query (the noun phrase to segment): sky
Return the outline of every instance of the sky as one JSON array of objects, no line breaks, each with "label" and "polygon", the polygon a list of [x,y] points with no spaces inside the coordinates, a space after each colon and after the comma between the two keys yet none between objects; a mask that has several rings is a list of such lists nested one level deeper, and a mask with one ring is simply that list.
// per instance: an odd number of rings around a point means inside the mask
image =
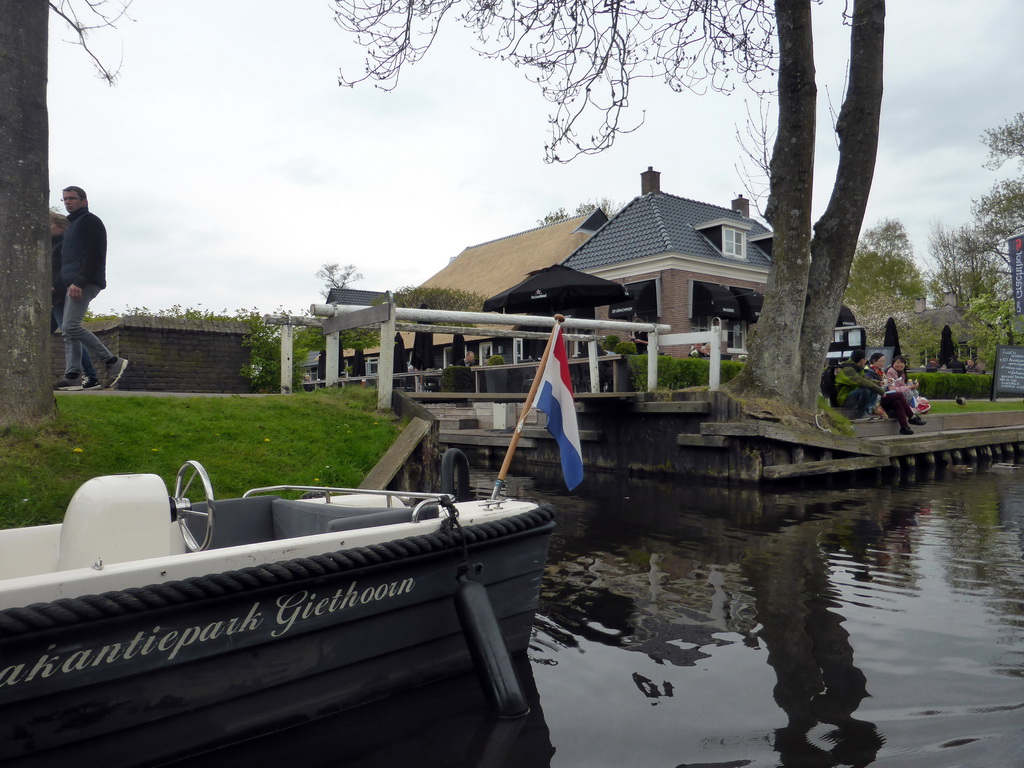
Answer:
[{"label": "sky", "polygon": [[[738,169],[745,156],[737,137],[758,100],[740,84],[730,95],[677,93],[654,81],[636,85],[628,121],[645,123],[605,152],[564,163],[544,163],[550,106],[521,69],[476,55],[468,32],[449,23],[424,59],[404,71],[396,89],[388,93],[368,83],[352,88],[338,87],[338,71],[360,72],[364,52],[335,22],[329,0],[133,0],[129,19],[90,34],[90,45],[105,63],[121,70],[115,86],[106,85],[62,21],[50,14],[49,85],[51,205],[59,206],[62,187],[80,185],[108,229],[107,289],[92,303],[94,312],[122,314],[129,308],[165,309],[177,305],[233,314],[238,308],[303,314],[322,297],[317,271],[324,263],[354,264],[364,276],[351,287],[385,291],[423,282],[467,247],[533,228],[548,212],[603,198],[624,204],[640,193],[640,174],[650,166],[660,172],[663,192],[725,206],[751,188]],[[927,267],[928,236],[933,223],[955,226],[969,222],[971,201],[1017,168],[987,171],[982,131],[1000,126],[1021,110],[1022,66],[1009,33],[1024,26],[1024,2],[989,0],[968,5],[950,0],[890,0],[887,15],[884,100],[878,161],[865,227],[893,217],[905,224],[921,266]],[[841,104],[849,39],[838,21],[843,0],[826,0],[814,10],[820,103],[814,216],[823,212],[834,177],[836,148],[828,112]]]}]

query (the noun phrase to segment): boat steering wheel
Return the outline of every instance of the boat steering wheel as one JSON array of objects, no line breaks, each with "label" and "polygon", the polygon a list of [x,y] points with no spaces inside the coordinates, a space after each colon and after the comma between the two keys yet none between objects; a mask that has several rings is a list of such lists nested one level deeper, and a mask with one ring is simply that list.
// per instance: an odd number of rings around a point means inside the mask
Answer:
[{"label": "boat steering wheel", "polygon": [[[198,461],[190,460],[185,462],[177,472],[171,503],[188,551],[192,552],[203,551],[209,548],[213,538],[215,501],[212,485],[206,469]],[[205,511],[198,511],[193,508],[193,503],[186,495],[197,477],[201,483],[206,507]],[[202,542],[198,542],[187,524],[188,516],[206,517],[205,533]]]}]

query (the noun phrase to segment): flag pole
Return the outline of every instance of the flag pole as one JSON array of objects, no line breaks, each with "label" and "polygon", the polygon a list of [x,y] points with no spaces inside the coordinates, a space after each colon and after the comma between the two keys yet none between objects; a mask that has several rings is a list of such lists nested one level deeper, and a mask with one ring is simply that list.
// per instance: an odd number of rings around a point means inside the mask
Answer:
[{"label": "flag pole", "polygon": [[553,327],[523,407],[522,412],[515,428],[502,465],[492,491],[491,499],[497,499],[502,488],[524,427],[525,421],[531,409],[546,366],[552,352],[553,344],[557,332],[561,325],[566,319],[564,315],[556,314],[554,318],[556,322]]}]

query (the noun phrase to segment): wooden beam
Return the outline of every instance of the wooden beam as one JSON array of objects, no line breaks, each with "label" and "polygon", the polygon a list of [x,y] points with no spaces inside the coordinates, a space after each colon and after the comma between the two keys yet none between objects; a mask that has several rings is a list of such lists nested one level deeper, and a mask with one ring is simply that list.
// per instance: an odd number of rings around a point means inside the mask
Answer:
[{"label": "wooden beam", "polygon": [[890,467],[890,457],[884,456],[873,457],[863,456],[836,460],[806,462],[793,464],[766,466],[762,468],[762,477],[766,480],[777,480],[790,479],[843,472]]},{"label": "wooden beam", "polygon": [[355,328],[378,324],[387,321],[391,315],[391,303],[384,303],[363,309],[336,315],[322,320],[324,334],[334,333]]},{"label": "wooden beam", "polygon": [[827,432],[789,427],[770,422],[758,421],[748,422],[706,422],[700,425],[700,433],[706,435],[718,435],[738,437],[758,437],[785,443],[802,444],[850,453],[876,456],[889,455],[889,449],[887,445],[862,439],[837,436]]}]

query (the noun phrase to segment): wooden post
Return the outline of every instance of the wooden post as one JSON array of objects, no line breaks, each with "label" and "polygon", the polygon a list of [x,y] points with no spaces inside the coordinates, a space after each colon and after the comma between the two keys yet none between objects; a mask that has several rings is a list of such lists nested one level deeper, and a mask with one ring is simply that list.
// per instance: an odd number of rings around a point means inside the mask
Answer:
[{"label": "wooden post", "polygon": [[387,300],[391,305],[387,319],[381,322],[380,331],[380,352],[378,364],[378,408],[383,411],[391,408],[393,385],[393,378],[396,324],[396,313],[392,295],[388,293]]},{"label": "wooden post", "polygon": [[590,393],[596,393],[600,392],[599,370],[598,358],[599,354],[599,343],[596,336],[588,342],[588,348],[589,367],[590,379]]},{"label": "wooden post", "polygon": [[333,332],[325,335],[326,354],[325,361],[325,387],[333,387],[337,386],[339,378],[338,371],[339,367],[340,345],[340,332]]},{"label": "wooden post", "polygon": [[293,327],[290,323],[286,323],[281,328],[281,394],[292,394],[293,372]]},{"label": "wooden post", "polygon": [[648,334],[647,363],[647,386],[648,392],[652,392],[657,388],[658,380],[659,339],[657,330]]},{"label": "wooden post", "polygon": [[714,339],[711,344],[711,353],[709,369],[709,387],[710,391],[717,391],[720,386],[721,352],[721,326],[719,325],[715,327]]}]

